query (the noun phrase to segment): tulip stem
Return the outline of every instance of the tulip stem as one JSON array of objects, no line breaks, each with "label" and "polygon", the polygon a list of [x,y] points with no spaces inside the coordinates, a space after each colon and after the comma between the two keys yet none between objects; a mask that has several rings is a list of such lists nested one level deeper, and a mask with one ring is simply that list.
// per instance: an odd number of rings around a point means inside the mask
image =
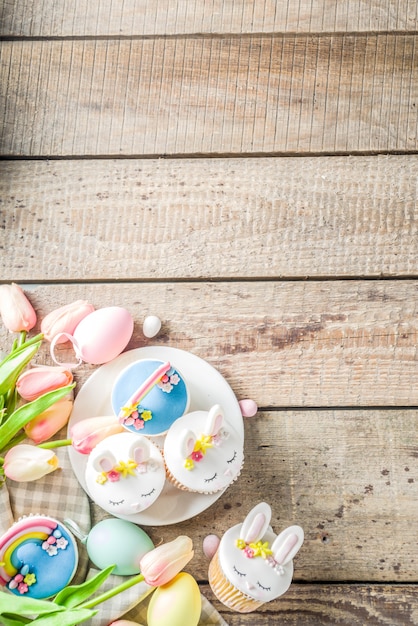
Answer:
[{"label": "tulip stem", "polygon": [[137,584],[145,580],[144,575],[142,574],[138,574],[117,586],[84,603],[77,606],[77,609],[89,609],[111,598],[121,592],[122,592],[136,584]]},{"label": "tulip stem", "polygon": [[37,445],[37,447],[45,449],[51,449],[55,448],[68,446],[72,444],[72,440],[70,439],[66,439],[64,440],[48,441]]}]

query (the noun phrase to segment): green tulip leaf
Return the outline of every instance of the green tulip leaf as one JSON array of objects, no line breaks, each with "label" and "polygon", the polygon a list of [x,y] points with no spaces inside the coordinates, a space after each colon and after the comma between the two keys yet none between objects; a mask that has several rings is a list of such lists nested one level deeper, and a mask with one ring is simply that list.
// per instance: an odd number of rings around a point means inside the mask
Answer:
[{"label": "green tulip leaf", "polygon": [[90,579],[78,585],[68,586],[60,591],[54,598],[53,602],[61,606],[68,608],[76,607],[86,600],[96,591],[97,591],[113,570],[115,566],[111,565]]},{"label": "green tulip leaf", "polygon": [[53,602],[46,600],[42,600],[26,597],[23,595],[16,596],[16,595],[3,592],[0,592],[0,618],[4,615],[11,617],[21,618],[24,616],[41,615],[54,612],[55,613],[64,611],[66,607],[56,606]]},{"label": "green tulip leaf", "polygon": [[97,610],[81,609],[74,608],[76,609],[71,609],[58,613],[39,617],[31,621],[31,624],[38,626],[75,626],[91,618],[97,614]]},{"label": "green tulip leaf", "polygon": [[4,395],[11,389],[13,389],[20,374],[36,353],[41,345],[42,341],[43,335],[37,335],[37,336],[18,347],[3,359],[0,363],[0,395]]},{"label": "green tulip leaf", "polygon": [[0,451],[4,448],[10,440],[13,437],[30,421],[35,417],[47,409],[59,400],[67,395],[76,386],[73,384],[44,394],[35,400],[21,406],[8,417],[6,422],[0,426]]}]

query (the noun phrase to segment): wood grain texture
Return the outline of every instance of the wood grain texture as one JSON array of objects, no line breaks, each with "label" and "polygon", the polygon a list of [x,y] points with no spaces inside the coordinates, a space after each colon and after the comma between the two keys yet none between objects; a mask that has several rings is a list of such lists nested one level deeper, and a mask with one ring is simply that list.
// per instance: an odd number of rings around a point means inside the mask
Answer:
[{"label": "wood grain texture", "polygon": [[[194,541],[195,555],[189,570],[199,580],[207,580],[208,561],[203,552],[202,543],[205,536],[214,533],[220,537],[230,527],[243,521],[247,513],[258,501],[267,501],[272,507],[271,524],[276,533],[297,522],[305,530],[305,541],[295,560],[294,580],[312,582],[372,581],[377,582],[417,582],[418,550],[415,523],[418,513],[418,447],[411,437],[418,424],[418,410],[355,411],[260,411],[255,418],[245,418],[245,460],[241,474],[216,503],[193,519],[170,526],[146,528],[155,542],[172,540],[179,534],[191,535]],[[95,519],[103,519],[103,511],[95,505]],[[280,604],[270,607],[275,610]]]},{"label": "wood grain texture", "polygon": [[302,585],[294,583],[285,595],[275,601],[264,606],[255,614],[242,614],[231,612],[218,602],[208,586],[202,585],[202,592],[216,607],[222,614],[229,626],[280,626],[351,626],[416,626],[418,622],[418,588],[413,585],[325,585]]},{"label": "wood grain texture", "polygon": [[[116,305],[126,306],[132,313],[137,324],[129,348],[151,344],[142,336],[142,323],[146,314],[157,314],[163,321],[163,331],[152,343],[177,347],[193,352],[219,368],[240,398],[251,397],[262,407],[405,406],[418,406],[417,370],[418,286],[416,281],[267,282],[230,283],[93,284],[33,286],[28,293],[41,319],[55,308],[78,299],[87,299],[97,307]],[[86,365],[80,372],[82,382],[92,369]],[[0,335],[2,345],[8,345],[4,329]],[[61,358],[67,360],[72,355],[64,353]]]},{"label": "wood grain texture", "polygon": [[[78,279],[81,270],[84,279],[181,279],[246,277],[250,278],[356,276],[416,276],[418,272],[418,209],[417,202],[418,157],[413,156],[229,159],[62,161],[42,162],[16,161],[0,163],[0,204],[2,215],[0,241],[3,250],[13,250],[13,254],[3,254],[2,280]],[[135,249],[141,254],[127,254],[127,249]]]},{"label": "wood grain texture", "polygon": [[364,31],[417,31],[417,10],[416,3],[397,0],[301,0],[297,2],[281,3],[274,0],[203,0],[192,2],[185,0],[126,0],[122,3],[114,0],[93,0],[87,3],[67,0],[58,3],[53,0],[45,0],[41,3],[31,0],[25,0],[18,3],[11,0],[5,0],[2,4],[0,35],[7,36],[111,36],[172,35],[198,33],[214,34],[272,32],[341,32]]},{"label": "wood grain texture", "polygon": [[3,112],[2,154],[23,156],[142,155],[313,153],[388,151],[415,151],[417,147],[416,99],[418,90],[418,69],[414,35],[371,34],[339,36],[259,36],[125,40],[17,41],[3,43],[0,81],[4,85],[0,107]]}]

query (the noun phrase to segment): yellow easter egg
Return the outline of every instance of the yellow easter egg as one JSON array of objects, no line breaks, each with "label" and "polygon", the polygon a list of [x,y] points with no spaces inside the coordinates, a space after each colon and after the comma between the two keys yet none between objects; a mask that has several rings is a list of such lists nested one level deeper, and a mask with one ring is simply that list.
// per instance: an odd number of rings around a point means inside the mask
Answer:
[{"label": "yellow easter egg", "polygon": [[199,588],[194,578],[189,574],[184,572],[180,572],[168,583],[157,588],[151,598],[148,608],[147,616],[148,626],[193,626],[197,626],[201,615],[201,598]]}]

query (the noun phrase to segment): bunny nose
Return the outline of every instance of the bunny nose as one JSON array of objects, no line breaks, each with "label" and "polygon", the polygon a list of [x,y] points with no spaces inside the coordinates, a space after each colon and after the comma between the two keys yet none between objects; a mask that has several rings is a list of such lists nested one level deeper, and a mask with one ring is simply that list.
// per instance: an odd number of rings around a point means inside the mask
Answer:
[{"label": "bunny nose", "polygon": [[232,476],[232,472],[231,468],[227,468],[224,473],[224,476]]},{"label": "bunny nose", "polygon": [[255,589],[255,586],[252,582],[248,581],[246,582],[246,586],[248,590],[252,590]]}]

